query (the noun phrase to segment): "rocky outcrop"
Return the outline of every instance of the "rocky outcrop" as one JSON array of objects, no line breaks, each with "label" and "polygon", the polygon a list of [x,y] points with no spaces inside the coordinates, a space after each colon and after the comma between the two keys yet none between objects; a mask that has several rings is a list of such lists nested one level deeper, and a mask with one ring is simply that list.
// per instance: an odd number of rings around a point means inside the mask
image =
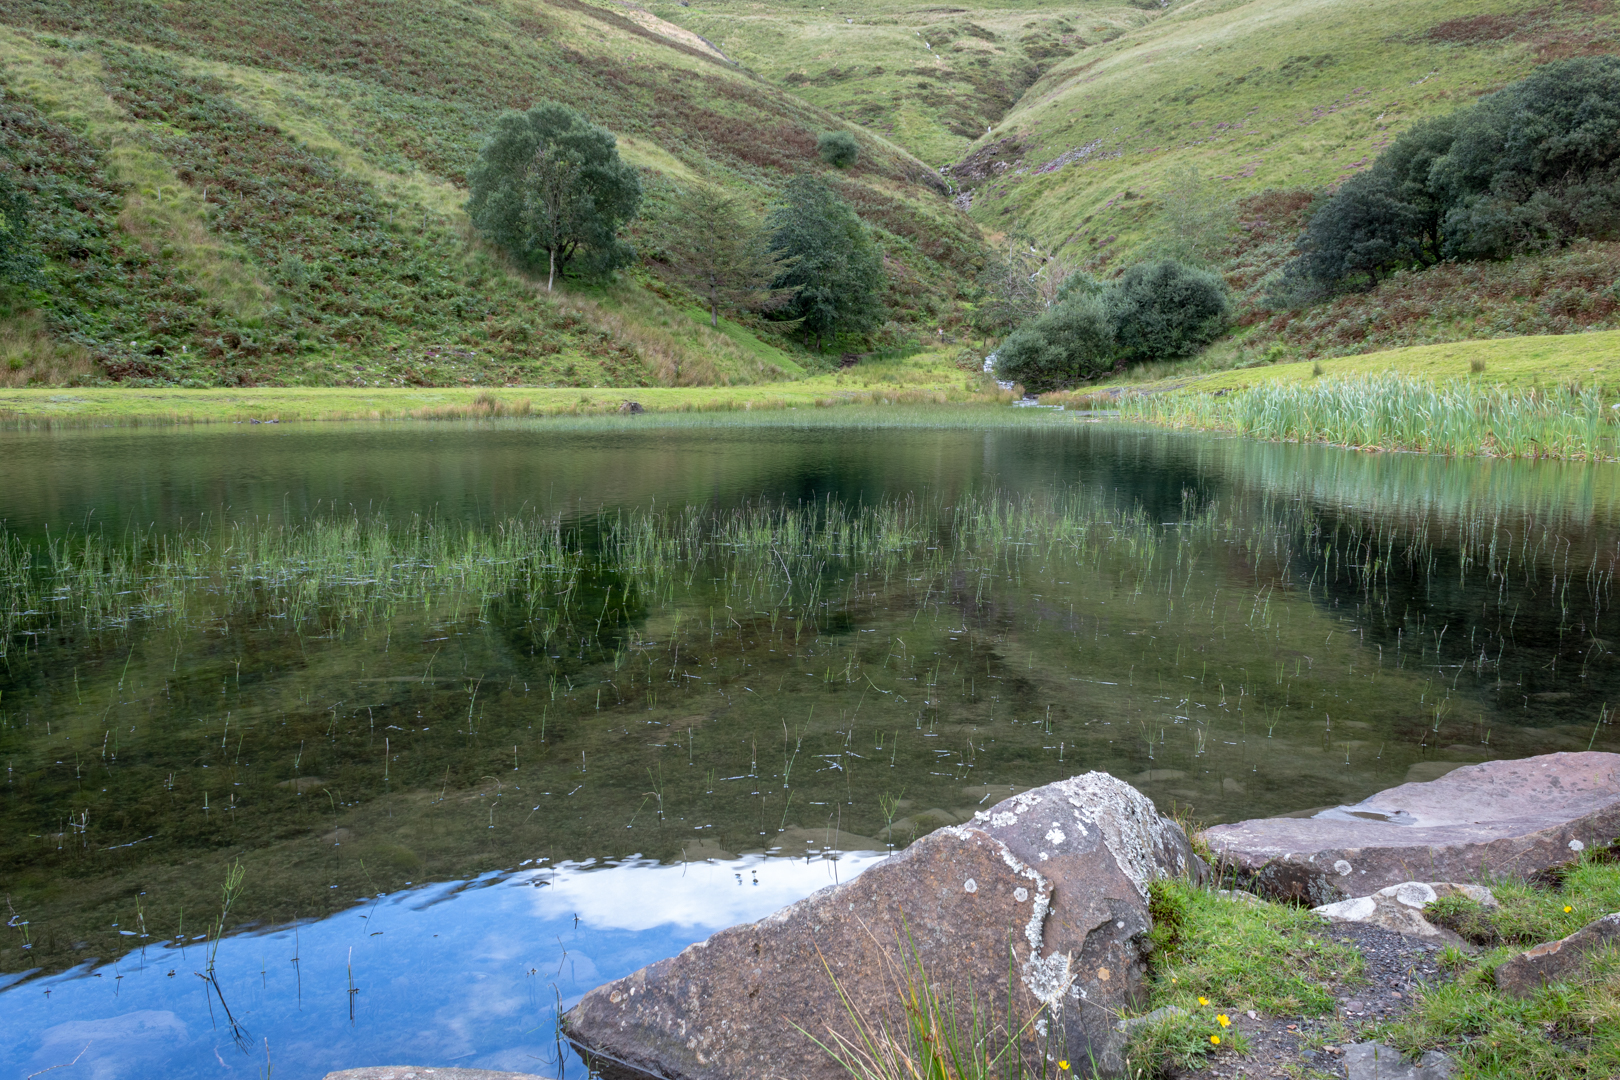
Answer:
[{"label": "rocky outcrop", "polygon": [[970,997],[1025,1020],[1038,1016],[1025,1052],[1033,1054],[1037,1043],[1055,1055],[1117,1073],[1125,1035],[1113,1026],[1120,1008],[1141,1004],[1148,883],[1165,875],[1206,873],[1181,831],[1134,788],[1106,774],[1092,773],[1019,794],[959,825],[938,830],[845,883],[825,889],[757,923],[731,928],[670,958],[591,991],[564,1019],[565,1033],[606,1077],[650,1074],[672,1080],[755,1080],[783,1076],[833,1080],[846,1072],[811,1039],[855,1038],[851,1015],[904,1032],[901,991],[921,978],[964,1011]]},{"label": "rocky outcrop", "polygon": [[1411,880],[1470,880],[1492,875],[1524,875],[1568,861],[1572,853],[1620,834],[1620,755],[1583,751],[1461,767],[1433,781],[1398,785],[1354,805],[1333,807],[1304,818],[1271,818],[1214,826],[1202,834],[1210,847],[1262,894],[1321,906]]},{"label": "rocky outcrop", "polygon": [[1458,946],[1465,944],[1462,938],[1452,931],[1432,924],[1423,915],[1424,907],[1442,897],[1462,896],[1487,908],[1496,908],[1500,906],[1489,889],[1478,885],[1443,882],[1433,883],[1410,881],[1382,889],[1370,895],[1313,908],[1315,913],[1333,922],[1356,923],[1375,926],[1405,935]]},{"label": "rocky outcrop", "polygon": [[1498,965],[1495,972],[1496,987],[1502,992],[1518,997],[1526,997],[1545,984],[1565,980],[1579,971],[1588,953],[1598,949],[1620,944],[1620,913],[1605,915],[1565,938],[1539,945]]}]

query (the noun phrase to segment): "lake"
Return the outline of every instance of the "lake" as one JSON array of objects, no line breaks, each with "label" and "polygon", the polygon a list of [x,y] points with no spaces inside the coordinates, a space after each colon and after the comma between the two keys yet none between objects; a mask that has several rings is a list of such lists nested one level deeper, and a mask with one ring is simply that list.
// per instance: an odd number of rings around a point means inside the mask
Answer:
[{"label": "lake", "polygon": [[1061,411],[869,409],[614,419],[2,432],[0,752],[6,767],[1,840],[0,1069],[60,1077],[310,1076],[367,1063],[449,1064],[583,1076],[556,1041],[555,1016],[587,990],[732,924],[765,915],[1011,793],[1093,768],[1124,777],[1185,821],[1204,824],[1333,805],[1482,759],[1620,746],[1608,713],[1620,696],[1608,627],[1620,537],[1620,471],[1611,466],[1376,455],[1139,429]]}]

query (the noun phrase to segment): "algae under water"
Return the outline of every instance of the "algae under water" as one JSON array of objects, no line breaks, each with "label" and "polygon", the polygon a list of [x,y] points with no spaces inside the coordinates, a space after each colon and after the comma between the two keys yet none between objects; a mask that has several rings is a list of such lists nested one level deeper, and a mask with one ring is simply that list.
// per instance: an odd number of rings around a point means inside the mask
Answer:
[{"label": "algae under water", "polygon": [[[309,1076],[408,1043],[419,1061],[537,1069],[554,1004],[781,900],[733,909],[709,892],[710,918],[687,915],[658,874],[703,872],[728,889],[791,875],[804,892],[872,857],[1021,789],[1094,768],[1131,780],[1166,808],[1208,823],[1338,803],[1475,760],[1615,745],[1611,599],[1620,539],[1620,471],[1611,466],[1382,456],[1091,424],[1053,413],[931,427],[916,414],[877,410],[837,417],[485,423],[0,435],[10,472],[0,498],[0,756],[7,768],[0,818],[4,1027],[33,1033],[0,1059],[24,1072],[68,1062],[79,1040],[185,1042],[186,1053],[89,1057],[61,1074],[140,1076],[264,1068],[264,1046],[308,1040],[309,1017],[283,1009],[288,985],[323,1002],[320,1022],[367,1038],[322,1038],[281,1072]],[[395,946],[368,922],[380,910],[433,912],[435,933],[486,918],[488,934],[459,948]],[[475,914],[479,882],[554,889],[581,880],[565,911],[510,904]],[[649,913],[579,974],[579,931],[608,926],[628,895]],[[404,993],[413,978],[491,988],[457,1021],[443,995]],[[221,920],[221,886],[237,864],[245,883]],[[317,945],[292,964],[283,945],[303,934]],[[221,964],[195,959],[224,928]]]}]

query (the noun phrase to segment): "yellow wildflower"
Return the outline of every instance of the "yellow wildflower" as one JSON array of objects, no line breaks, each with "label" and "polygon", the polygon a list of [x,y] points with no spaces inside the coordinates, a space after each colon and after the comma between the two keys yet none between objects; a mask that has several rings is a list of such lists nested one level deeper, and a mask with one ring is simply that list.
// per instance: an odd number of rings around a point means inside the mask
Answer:
[{"label": "yellow wildflower", "polygon": [[1058,1063],[1060,1069],[1067,1072],[1071,1066],[1067,1060],[1060,1060]]},{"label": "yellow wildflower", "polygon": [[1229,1018],[1226,1014],[1220,1014],[1217,1018],[1218,1023],[1223,1029],[1229,1026],[1231,1022]]},{"label": "yellow wildflower", "polygon": [[1210,1040],[1212,1044],[1217,1046],[1220,1044],[1221,1040],[1219,1035],[1211,1035]]},{"label": "yellow wildflower", "polygon": [[1563,909],[1565,913],[1569,913],[1573,910],[1572,906],[1566,905]]},{"label": "yellow wildflower", "polygon": [[1207,1006],[1209,1003],[1207,997],[1199,996],[1197,1000],[1200,1006]]}]

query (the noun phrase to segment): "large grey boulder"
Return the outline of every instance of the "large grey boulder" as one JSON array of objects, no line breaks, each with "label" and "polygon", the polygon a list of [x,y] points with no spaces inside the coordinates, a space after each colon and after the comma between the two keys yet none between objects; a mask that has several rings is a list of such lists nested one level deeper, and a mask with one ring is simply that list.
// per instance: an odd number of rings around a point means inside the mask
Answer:
[{"label": "large grey boulder", "polygon": [[1496,987],[1503,992],[1516,997],[1527,997],[1544,984],[1565,980],[1579,971],[1590,952],[1620,944],[1620,913],[1612,913],[1598,919],[1567,937],[1538,945],[1498,965],[1495,971]]},{"label": "large grey boulder", "polygon": [[1260,819],[1210,827],[1203,835],[1210,847],[1264,895],[1324,905],[1408,881],[1467,881],[1495,875],[1524,875],[1566,862],[1587,845],[1620,836],[1620,755],[1581,751],[1486,763],[1456,769],[1433,781],[1399,785],[1353,805],[1329,808],[1310,817]]},{"label": "large grey boulder", "polygon": [[605,1077],[651,1075],[673,1080],[763,1080],[768,1077],[836,1080],[848,1074],[811,1039],[856,1038],[849,1012],[898,1034],[907,1030],[900,992],[921,977],[965,1017],[970,998],[1003,1014],[1010,1006],[1019,1023],[1038,1017],[1025,1043],[1074,1062],[1096,1062],[1101,1072],[1120,1072],[1125,1035],[1113,1027],[1119,1010],[1142,1002],[1148,883],[1166,875],[1207,873],[1180,829],[1131,786],[1106,774],[1092,773],[1015,795],[960,826],[939,829],[848,882],[831,886],[754,924],[729,928],[671,958],[593,990],[564,1017],[564,1032]]}]

